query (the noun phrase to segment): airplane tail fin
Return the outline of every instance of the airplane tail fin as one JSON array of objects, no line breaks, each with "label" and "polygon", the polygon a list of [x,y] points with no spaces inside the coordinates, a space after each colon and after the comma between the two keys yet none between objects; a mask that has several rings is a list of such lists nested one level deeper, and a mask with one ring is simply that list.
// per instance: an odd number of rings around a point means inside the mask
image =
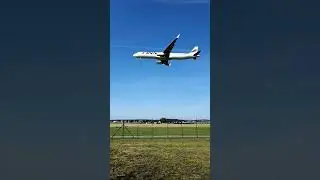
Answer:
[{"label": "airplane tail fin", "polygon": [[191,52],[194,57],[193,58],[195,61],[197,57],[200,57],[200,55],[199,55],[201,51],[200,51],[198,46],[196,46],[191,50],[190,54]]},{"label": "airplane tail fin", "polygon": [[192,53],[196,53],[199,49],[198,45],[197,47],[196,45],[191,51]]}]

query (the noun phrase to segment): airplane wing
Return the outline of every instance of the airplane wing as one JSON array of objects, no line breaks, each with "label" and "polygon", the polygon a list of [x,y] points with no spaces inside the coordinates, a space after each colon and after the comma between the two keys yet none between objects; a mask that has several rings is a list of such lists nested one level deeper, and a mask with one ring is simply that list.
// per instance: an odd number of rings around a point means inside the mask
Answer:
[{"label": "airplane wing", "polygon": [[164,53],[163,57],[164,56],[168,58],[171,52],[174,47],[176,42],[180,36],[180,33],[167,47],[163,52]]}]

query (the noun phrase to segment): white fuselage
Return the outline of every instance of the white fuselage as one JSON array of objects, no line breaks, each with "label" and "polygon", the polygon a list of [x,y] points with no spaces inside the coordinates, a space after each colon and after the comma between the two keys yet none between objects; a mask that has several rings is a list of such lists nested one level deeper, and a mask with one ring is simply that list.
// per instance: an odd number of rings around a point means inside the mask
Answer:
[{"label": "white fuselage", "polygon": [[[163,52],[138,52],[133,55],[133,56],[140,59],[150,59],[165,60],[179,60],[192,59],[194,58],[193,53],[170,53],[169,58],[167,59],[163,56],[160,55],[163,55]],[[199,57],[199,55],[196,56]]]}]

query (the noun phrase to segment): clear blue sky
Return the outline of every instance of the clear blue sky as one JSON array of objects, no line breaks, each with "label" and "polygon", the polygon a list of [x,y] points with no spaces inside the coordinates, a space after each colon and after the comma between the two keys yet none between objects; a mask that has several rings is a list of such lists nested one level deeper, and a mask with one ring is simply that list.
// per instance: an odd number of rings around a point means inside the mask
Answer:
[{"label": "clear blue sky", "polygon": [[[111,43],[111,60],[110,65],[111,81],[110,85],[111,91],[110,98],[111,112],[111,118],[158,118],[162,117],[175,118],[210,118],[210,112],[210,24],[209,20],[210,16],[209,1],[197,0],[182,0],[178,1],[154,0],[139,0],[135,1],[115,0],[111,0]],[[202,51],[199,61],[173,61],[170,68],[156,64],[155,61],[140,61],[133,58],[132,55],[135,51],[163,51],[166,47],[180,32],[181,34],[180,38],[177,42],[173,52],[178,52],[189,51],[197,44]]]}]

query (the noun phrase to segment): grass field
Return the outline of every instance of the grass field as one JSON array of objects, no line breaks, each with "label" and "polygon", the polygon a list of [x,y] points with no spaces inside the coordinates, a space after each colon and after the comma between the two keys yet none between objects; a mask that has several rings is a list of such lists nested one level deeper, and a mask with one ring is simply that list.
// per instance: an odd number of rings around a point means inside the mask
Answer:
[{"label": "grass field", "polygon": [[210,179],[210,142],[209,138],[205,138],[201,139],[158,139],[154,140],[150,139],[119,139],[111,140],[110,163],[110,171],[111,179],[120,179],[121,176],[125,179],[152,179],[156,180],[165,179],[194,179],[205,180]]},{"label": "grass field", "polygon": [[121,128],[116,134],[117,129],[122,126],[120,125],[122,124],[115,124],[111,123],[110,126],[110,136],[123,136],[121,135],[128,136],[151,136],[149,137],[157,136],[161,137],[172,136],[210,136],[210,124],[177,124],[129,124],[131,123],[125,124],[126,128],[125,127],[124,132]]}]

